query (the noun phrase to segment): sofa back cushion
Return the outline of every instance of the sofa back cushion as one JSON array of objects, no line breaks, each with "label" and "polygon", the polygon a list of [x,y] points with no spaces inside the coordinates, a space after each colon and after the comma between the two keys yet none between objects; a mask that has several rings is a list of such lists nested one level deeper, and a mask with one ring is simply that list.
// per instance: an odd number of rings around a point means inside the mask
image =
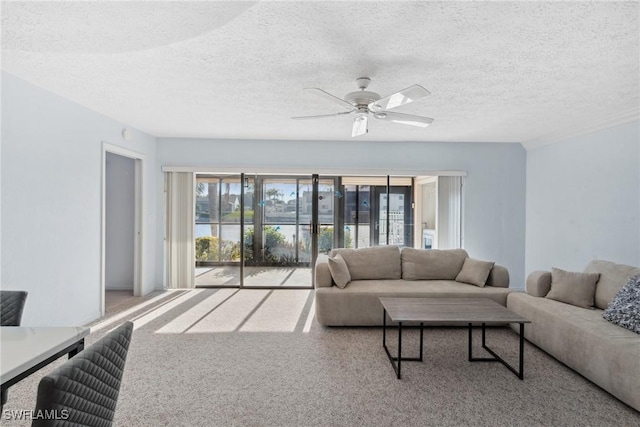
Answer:
[{"label": "sofa back cushion", "polygon": [[594,304],[594,299],[596,284],[599,279],[599,273],[587,273],[571,272],[556,268],[552,268],[551,277],[551,287],[545,298],[552,299],[576,306],[586,308],[591,308]]},{"label": "sofa back cushion", "polygon": [[401,264],[400,250],[398,246],[378,246],[374,247],[357,249],[344,249],[346,248],[335,249],[331,251],[331,257],[340,254],[344,260],[348,268],[352,280],[389,279],[400,279],[402,275]]},{"label": "sofa back cushion", "polygon": [[467,252],[463,249],[441,250],[428,250],[408,248],[402,248],[402,278],[406,280],[455,280],[468,256]]},{"label": "sofa back cushion", "polygon": [[602,309],[606,309],[622,286],[626,284],[630,278],[640,274],[640,268],[624,265],[602,260],[593,260],[586,265],[584,272],[589,273],[600,273],[600,277],[596,286],[595,299],[595,307]]}]

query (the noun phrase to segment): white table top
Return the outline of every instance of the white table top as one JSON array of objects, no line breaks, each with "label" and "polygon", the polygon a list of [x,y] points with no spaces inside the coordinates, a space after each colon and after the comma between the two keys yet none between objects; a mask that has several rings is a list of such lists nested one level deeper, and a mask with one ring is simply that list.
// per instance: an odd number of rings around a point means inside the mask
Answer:
[{"label": "white table top", "polygon": [[51,356],[82,339],[89,334],[90,329],[83,327],[0,327],[0,382],[3,384]]}]

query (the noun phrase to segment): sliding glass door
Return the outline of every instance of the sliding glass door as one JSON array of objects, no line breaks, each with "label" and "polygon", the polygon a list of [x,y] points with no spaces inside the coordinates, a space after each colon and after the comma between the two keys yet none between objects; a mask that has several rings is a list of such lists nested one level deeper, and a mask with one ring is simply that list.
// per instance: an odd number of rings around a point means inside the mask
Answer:
[{"label": "sliding glass door", "polygon": [[413,246],[413,178],[381,176],[367,177],[321,177],[317,175],[241,174],[196,175],[195,236],[196,286],[268,288],[311,288],[313,284],[313,266],[318,254],[327,254],[335,247],[359,248],[380,245]]},{"label": "sliding glass door", "polygon": [[286,176],[241,174],[237,175],[198,175],[196,179],[196,219],[195,223],[196,269],[196,286],[234,287],[252,287],[309,288],[313,286],[312,266],[318,253],[319,235],[322,236],[322,252],[327,252],[334,246],[334,179],[320,179],[316,176]]},{"label": "sliding glass door", "polygon": [[313,202],[312,195],[313,191],[312,176],[255,176],[256,200],[254,218],[247,243],[243,285],[253,287],[312,287],[311,265],[313,254],[313,237],[311,232],[313,223],[312,208]]}]

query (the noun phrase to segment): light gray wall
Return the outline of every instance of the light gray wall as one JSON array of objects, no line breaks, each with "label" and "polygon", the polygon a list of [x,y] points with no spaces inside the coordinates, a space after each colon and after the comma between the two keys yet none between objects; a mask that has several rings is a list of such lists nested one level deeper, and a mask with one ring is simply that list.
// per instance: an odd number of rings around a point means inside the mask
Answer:
[{"label": "light gray wall", "polygon": [[636,266],[640,266],[640,122],[634,122],[528,151],[527,156],[526,273],[536,270],[549,270],[552,266],[580,272],[591,259],[603,259]]},{"label": "light gray wall", "polygon": [[105,224],[106,228],[105,257],[105,286],[107,290],[133,290],[134,277],[135,235],[135,160],[130,158],[112,153],[107,153],[106,160],[105,211],[106,215]]},{"label": "light gray wall", "polygon": [[147,249],[143,263],[143,294],[157,287],[155,272],[157,174],[154,137],[132,129],[132,140],[124,141],[121,135],[123,124],[35,86],[2,71],[2,230],[2,276],[0,281],[2,288],[29,291],[23,318],[24,325],[76,325],[86,323],[100,317],[100,297],[102,150],[103,141],[128,148],[144,154],[147,165],[144,176],[145,216],[142,227],[144,245]]},{"label": "light gray wall", "polygon": [[[158,164],[170,166],[233,167],[239,172],[250,172],[252,167],[281,169],[286,168],[303,168],[311,172],[322,168],[366,169],[382,173],[389,170],[463,170],[469,172],[465,182],[464,220],[465,246],[471,256],[495,261],[510,269],[512,286],[522,288],[524,283],[525,180],[525,152],[520,144],[387,142],[361,141],[301,141],[241,140],[218,140],[158,138]],[[157,275],[163,271],[159,268]]]}]

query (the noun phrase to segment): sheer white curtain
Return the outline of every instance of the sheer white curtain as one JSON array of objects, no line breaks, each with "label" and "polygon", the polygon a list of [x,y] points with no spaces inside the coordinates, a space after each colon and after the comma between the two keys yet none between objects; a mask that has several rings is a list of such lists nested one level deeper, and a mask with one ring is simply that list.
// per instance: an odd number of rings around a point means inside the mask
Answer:
[{"label": "sheer white curtain", "polygon": [[194,274],[195,255],[194,242],[194,174],[190,172],[166,172],[167,196],[167,212],[166,219],[167,229],[166,234],[167,238],[166,245],[167,267],[167,288],[191,288],[195,287]]},{"label": "sheer white curtain", "polygon": [[462,205],[462,177],[458,176],[438,176],[437,193],[437,237],[438,249],[450,249],[462,247],[461,213]]}]

